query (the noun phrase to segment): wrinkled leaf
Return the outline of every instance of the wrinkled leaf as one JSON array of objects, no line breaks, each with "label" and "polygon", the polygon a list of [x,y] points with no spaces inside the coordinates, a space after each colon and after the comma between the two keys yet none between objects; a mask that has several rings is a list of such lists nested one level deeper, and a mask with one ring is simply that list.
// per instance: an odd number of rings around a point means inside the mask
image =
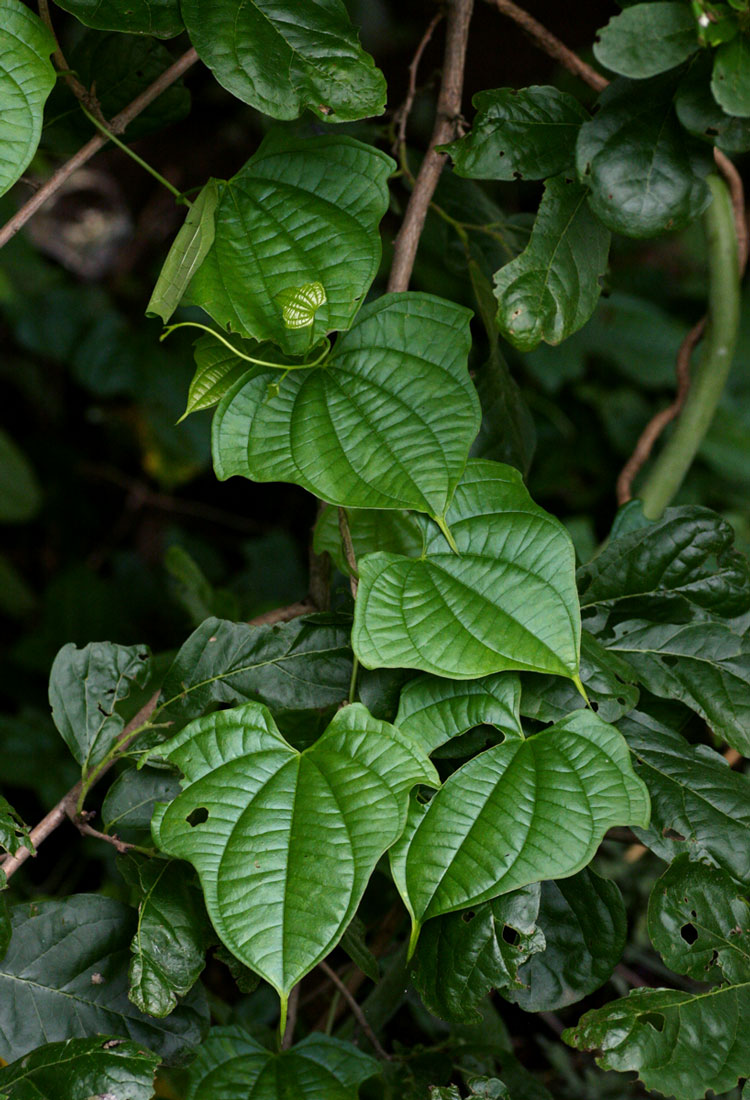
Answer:
[{"label": "wrinkled leaf", "polygon": [[87,26],[100,30],[152,35],[158,38],[168,38],[178,35],[183,29],[179,0],[106,0],[106,4],[99,0],[56,0],[58,6],[69,12]]},{"label": "wrinkled leaf", "polygon": [[747,33],[738,35],[730,41],[720,45],[716,53],[711,84],[711,89],[716,100],[723,109],[731,115],[746,118],[750,116],[750,37]]},{"label": "wrinkled leaf", "polygon": [[200,1048],[196,1060],[190,1068],[187,1100],[249,1100],[283,1100],[287,1097],[297,1100],[356,1100],[360,1083],[379,1072],[379,1063],[351,1045],[325,1035],[313,1033],[286,1052],[272,1053],[238,1026],[214,1028],[206,1041]]},{"label": "wrinkled leaf", "polygon": [[[194,412],[213,407],[235,383],[247,373],[247,362],[210,335],[206,335],[196,342],[194,349],[196,369],[189,388],[186,410],[181,420]],[[267,342],[251,344],[256,357],[263,358],[271,354],[273,345]],[[234,345],[238,345],[235,337]]]},{"label": "wrinkled leaf", "polygon": [[0,1070],[0,1090],[11,1100],[100,1100],[152,1100],[154,1074],[160,1060],[158,1056],[129,1040],[100,1036],[93,1038],[83,1038],[45,1044],[19,1060]]},{"label": "wrinkled leaf", "polygon": [[577,676],[580,629],[577,601],[573,580],[574,551],[565,527],[532,502],[516,469],[487,461],[470,460],[446,516],[459,553],[454,555],[440,531],[429,526],[424,560],[383,553],[369,554],[359,562],[360,580],[352,638],[353,647],[364,667],[412,667],[455,679],[472,679],[498,671],[521,670],[548,671],[573,678]]},{"label": "wrinkled leaf", "polygon": [[306,108],[328,122],[347,122],[383,113],[386,96],[385,80],[370,56],[360,47],[357,34],[340,0],[253,0],[238,6],[234,0],[215,0],[208,6],[200,0],[182,0],[181,9],[190,37],[202,60],[212,71],[218,82],[235,96],[265,114],[280,119],[294,119]]},{"label": "wrinkled leaf", "polygon": [[44,104],[56,81],[56,74],[49,57],[56,47],[53,37],[36,14],[18,0],[0,0],[0,128],[0,195],[4,194],[20,177],[36,152],[41,134]]},{"label": "wrinkled leaf", "polygon": [[23,846],[33,853],[34,851],[33,845],[29,837],[29,832],[27,827],[20,816],[5,798],[0,794],[0,847],[13,856]]},{"label": "wrinkled leaf", "polygon": [[621,75],[634,78],[647,78],[666,71],[682,63],[699,48],[696,20],[689,6],[679,0],[653,0],[647,3],[635,4],[614,17],[598,34],[594,47],[595,58],[605,67]]},{"label": "wrinkled leaf", "polygon": [[643,81],[631,81],[620,77],[601,95],[599,112],[580,129],[577,147],[577,165],[580,179],[590,187],[590,202],[594,212],[608,228],[629,237],[642,238],[686,226],[704,210],[710,201],[710,193],[704,177],[709,168],[702,145],[681,127],[674,111],[675,78],[668,74]]},{"label": "wrinkled leaf", "polygon": [[482,724],[493,724],[507,737],[523,737],[519,709],[521,691],[519,677],[512,673],[500,673],[479,679],[455,681],[427,674],[414,678],[402,689],[398,711],[394,724],[427,755],[452,738]]},{"label": "wrinkled leaf", "polygon": [[587,189],[562,175],[548,180],[528,246],[518,257],[500,269],[495,276],[495,294],[498,300],[497,322],[503,336],[519,350],[530,351],[542,341],[556,346],[583,326],[593,313],[601,291],[600,280],[606,269],[611,235],[590,212]]},{"label": "wrinkled leaf", "polygon": [[129,973],[129,999],[143,1012],[156,1017],[165,1017],[175,1009],[178,997],[184,997],[196,982],[204,966],[206,950],[213,940],[201,894],[184,865],[177,862],[142,858],[133,853],[118,859],[118,866],[126,881],[137,890],[138,898],[138,917],[136,931],[131,944],[132,960]]},{"label": "wrinkled leaf", "polygon": [[477,113],[470,133],[460,140],[441,148],[451,156],[456,174],[470,178],[512,180],[517,178],[544,179],[567,170],[574,164],[577,132],[580,126],[589,116],[582,104],[572,96],[550,86],[534,86],[520,89],[505,88],[477,93],[472,101]]},{"label": "wrinkled leaf", "polygon": [[[348,137],[327,134],[309,138],[295,138],[281,130],[271,132],[245,166],[221,188],[215,215],[215,239],[188,289],[189,300],[205,309],[221,328],[247,338],[275,341],[287,354],[304,354],[332,330],[344,330],[350,326],[377,271],[381,253],[378,225],[388,204],[387,178],[396,166],[384,153]],[[284,293],[320,282],[327,298],[315,313],[314,324],[298,329],[289,327],[284,318]]]},{"label": "wrinkled leaf", "polygon": [[493,898],[532,882],[573,875],[588,863],[609,826],[648,824],[649,805],[646,787],[633,773],[627,745],[616,729],[584,710],[526,740],[509,739],[474,758],[453,773],[424,809],[414,802],[406,832],[390,853],[394,879],[412,917],[415,936],[424,920]]},{"label": "wrinkled leaf", "polygon": [[125,1035],[169,1061],[198,1044],[209,1017],[201,989],[197,989],[167,1020],[157,1021],[140,1013],[128,999],[129,946],[135,927],[135,912],[113,899],[91,894],[77,894],[62,901],[22,903],[11,908],[13,935],[8,951],[0,965],[0,1056],[10,1061],[19,1058],[47,1042],[103,1034]]},{"label": "wrinkled leaf", "polygon": [[[159,316],[164,323],[168,321],[179,304],[193,276],[206,257],[215,239],[215,213],[220,194],[218,181],[210,180],[194,200],[166,258],[146,309],[147,316]],[[208,407],[193,396],[194,378],[188,403],[188,411]],[[211,341],[210,346],[221,350],[226,358],[226,349],[215,341]],[[198,361],[199,371],[202,364]]]},{"label": "wrinkled leaf", "polygon": [[54,722],[84,774],[100,763],[117,740],[125,725],[124,719],[115,709],[118,703],[127,698],[133,688],[143,688],[150,674],[150,651],[144,646],[126,647],[107,642],[94,642],[81,649],[69,642],[58,652],[50,672],[49,697]]},{"label": "wrinkled leaf", "polygon": [[[406,511],[365,509],[347,509],[347,517],[356,561],[366,553],[381,550],[409,556],[417,556],[421,553],[423,538],[421,527],[415,517]],[[313,550],[319,554],[328,552],[338,569],[346,575],[350,572],[342,546],[337,508],[329,506],[323,510],[316,523],[314,534]]]},{"label": "wrinkled leaf", "polygon": [[278,371],[255,367],[222,398],[212,423],[214,468],[221,481],[235,474],[261,481],[295,482],[328,502],[347,507],[412,508],[442,518],[463,468],[480,420],[479,404],[466,365],[470,345],[469,312],[459,305],[418,292],[386,295],[362,309],[350,331],[339,337],[331,355],[320,368],[291,371],[276,392],[268,389],[278,382]]},{"label": "wrinkled leaf", "polygon": [[519,969],[533,954],[544,950],[545,938],[537,924],[540,901],[540,885],[533,884],[467,910],[447,914],[428,922],[420,937],[414,960],[414,983],[428,1011],[446,1020],[473,1021],[479,1018],[475,1005],[491,990],[517,986]]},{"label": "wrinkled leaf", "polygon": [[373,719],[360,703],[340,709],[324,734],[301,755],[281,737],[267,708],[251,703],[199,719],[161,748],[160,753],[184,772],[183,792],[170,805],[157,808],[151,827],[157,845],[169,854],[190,860],[199,872],[211,921],[223,942],[239,958],[273,985],[285,1001],[292,986],[332,950],[352,918],[377,860],[404,829],[408,790],[418,782],[437,785],[437,776],[426,757],[411,747],[396,728]]}]

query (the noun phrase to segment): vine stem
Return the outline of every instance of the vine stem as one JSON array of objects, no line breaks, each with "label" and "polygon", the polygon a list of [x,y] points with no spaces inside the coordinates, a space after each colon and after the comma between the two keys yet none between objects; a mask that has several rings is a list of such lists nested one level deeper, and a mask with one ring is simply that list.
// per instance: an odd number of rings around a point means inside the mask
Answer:
[{"label": "vine stem", "polygon": [[474,0],[449,0],[447,10],[447,25],[442,78],[437,107],[435,124],[429,146],[422,163],[408,203],[403,222],[394,245],[394,255],[387,289],[391,292],[407,291],[427,213],[445,162],[445,155],[437,152],[436,147],[448,142],[454,137],[457,123],[460,117],[468,36]]},{"label": "vine stem", "polygon": [[125,144],[106,124],[102,122],[81,102],[81,110],[93,125],[114,144],[170,192],[175,198],[178,203],[189,206],[191,205],[190,201],[171,183],[146,161]]},{"label": "vine stem", "polygon": [[731,365],[738,334],[740,311],[740,290],[738,244],[733,205],[728,187],[717,174],[708,178],[713,200],[704,215],[708,248],[709,296],[708,324],[702,346],[701,358],[674,431],[652,468],[639,494],[645,516],[651,520],[658,519],[681,485],[710,425],[722,394]]},{"label": "vine stem", "polygon": [[105,146],[112,133],[121,134],[131,122],[180,77],[199,59],[195,48],[190,48],[171,66],[160,75],[155,81],[109,122],[107,136],[98,133],[67,161],[62,164],[51,176],[0,230],[0,249],[8,242],[53,195],[57,193],[71,176]]},{"label": "vine stem", "polygon": [[202,330],[216,338],[239,358],[255,365],[277,369],[287,372],[291,370],[310,368],[318,365],[326,358],[331,349],[331,341],[325,336],[323,350],[316,359],[296,364],[282,364],[275,362],[261,360],[250,356],[238,349],[220,333],[206,325],[196,322],[186,321],[177,323],[167,326],[159,338],[161,343],[175,330],[187,327],[196,328]]}]

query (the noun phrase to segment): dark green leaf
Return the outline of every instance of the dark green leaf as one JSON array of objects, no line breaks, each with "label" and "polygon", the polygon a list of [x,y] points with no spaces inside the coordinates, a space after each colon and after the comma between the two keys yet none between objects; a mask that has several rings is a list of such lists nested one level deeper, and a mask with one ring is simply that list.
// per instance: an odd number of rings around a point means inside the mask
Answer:
[{"label": "dark green leaf", "polygon": [[137,890],[138,898],[138,917],[137,928],[131,946],[132,960],[129,973],[129,999],[143,1012],[156,1017],[166,1017],[177,1007],[177,997],[184,997],[195,984],[205,964],[205,953],[213,938],[201,894],[183,863],[144,858],[131,854],[119,858],[118,866],[126,881]]},{"label": "dark green leaf", "polygon": [[208,7],[200,0],[182,0],[181,8],[190,37],[202,60],[228,91],[265,114],[280,119],[294,119],[306,108],[328,122],[345,122],[383,113],[386,96],[385,80],[369,55],[362,50],[342,0],[252,0],[239,6],[232,0],[216,0]]},{"label": "dark green leaf", "polygon": [[121,773],[109,789],[102,804],[101,817],[107,831],[118,833],[124,829],[149,829],[154,807],[157,801],[169,801],[179,793],[180,787],[179,780],[173,771],[146,767],[142,769],[131,767]]},{"label": "dark green leaf", "polygon": [[549,881],[541,883],[541,899],[537,923],[546,943],[544,950],[534,954],[521,967],[517,976],[522,988],[514,987],[502,991],[504,997],[515,1002],[527,1012],[555,1011],[580,1000],[598,988],[606,981],[621,958],[626,939],[627,924],[625,907],[618,885],[596,875],[589,867],[574,876],[557,882]]},{"label": "dark green leaf", "polygon": [[669,861],[681,853],[688,853],[692,859],[714,862],[741,881],[750,883],[750,778],[729,768],[722,755],[703,745],[691,745],[678,733],[645,712],[634,712],[619,725],[638,763],[635,771],[646,784],[651,795],[652,817],[650,829],[638,835],[662,858]]},{"label": "dark green leaf", "polygon": [[214,951],[214,957],[224,964],[229,970],[240,991],[246,994],[254,992],[260,984],[261,979],[256,973],[242,963],[226,948],[220,943]]},{"label": "dark green leaf", "polygon": [[14,1061],[46,1042],[109,1033],[128,1037],[170,1060],[199,1043],[208,1018],[202,991],[196,990],[167,1020],[157,1021],[140,1013],[127,998],[129,947],[135,928],[135,912],[117,901],[99,895],[78,894],[61,901],[24,903],[12,907],[13,938],[0,968],[0,1057]]},{"label": "dark green leaf", "polygon": [[[416,668],[450,678],[470,679],[507,669],[548,671],[575,679],[578,671],[579,619],[573,580],[574,551],[564,527],[532,502],[516,469],[482,460],[470,460],[446,516],[458,550],[454,555],[441,532],[429,525],[424,559],[412,559],[384,553],[369,554],[360,561],[360,580],[352,640],[356,654],[367,669],[380,666]],[[403,607],[419,608],[405,630]]]},{"label": "dark green leaf", "polygon": [[738,615],[750,607],[750,565],[745,557],[734,550],[734,533],[730,525],[718,514],[705,507],[668,508],[660,520],[615,538],[590,562],[578,570],[577,578],[582,609],[602,602],[613,608],[632,598],[679,596],[704,609],[726,616]]},{"label": "dark green leaf", "polygon": [[417,677],[406,684],[401,693],[398,712],[394,724],[428,756],[446,742],[481,724],[493,724],[508,737],[523,737],[519,711],[520,695],[520,680],[514,673],[499,673],[475,680],[455,681],[427,674]]},{"label": "dark green leaf", "polygon": [[516,178],[543,179],[567,170],[574,162],[577,132],[582,122],[590,116],[575,97],[550,86],[533,86],[520,89],[506,88],[476,93],[472,102],[477,111],[470,135],[441,148],[453,158],[455,172],[462,176],[484,179],[511,180]]},{"label": "dark green leaf", "polygon": [[257,627],[213,619],[206,620],[184,643],[164,679],[160,704],[160,719],[183,724],[217,704],[232,705],[249,700],[260,699],[273,709],[288,710],[322,708],[339,703],[347,697],[351,670],[351,652],[349,648],[350,619],[342,615],[324,614],[303,617],[284,624]]},{"label": "dark green leaf", "polygon": [[652,77],[682,63],[699,48],[696,20],[689,6],[680,0],[651,0],[651,2],[635,4],[613,18],[598,34],[593,50],[597,60],[608,69],[627,77],[640,78]]},{"label": "dark green leaf", "polygon": [[517,258],[499,270],[495,276],[495,294],[498,300],[497,322],[501,332],[514,346],[523,351],[533,350],[541,341],[556,345],[581,328],[593,313],[601,291],[600,279],[606,269],[610,239],[610,235],[590,212],[586,188],[561,175],[548,180],[529,244]]},{"label": "dark green leaf", "polygon": [[484,901],[533,882],[575,874],[589,862],[608,827],[615,825],[645,825],[649,817],[648,795],[644,784],[633,773],[626,744],[618,731],[588,711],[580,711],[527,740],[509,739],[474,758],[455,771],[424,809],[413,801],[409,826],[390,854],[393,876],[412,917],[415,936],[424,920]]},{"label": "dark green leaf", "polygon": [[13,856],[23,846],[33,853],[34,849],[29,837],[28,829],[19,815],[5,798],[0,794],[0,847]]},{"label": "dark green leaf", "polygon": [[[2,959],[6,952],[11,939],[12,931],[9,913],[5,894],[0,892],[0,959]],[[0,891],[5,881],[5,877],[0,868]]]},{"label": "dark green leaf", "polygon": [[125,647],[106,642],[94,642],[81,649],[69,642],[58,652],[50,672],[49,699],[55,724],[84,774],[101,762],[116,741],[124,726],[124,720],[116,709],[117,704],[128,697],[133,687],[144,687],[150,674],[150,651],[144,646]]},{"label": "dark green leaf", "polygon": [[717,103],[712,94],[710,84],[713,56],[702,54],[691,66],[689,71],[680,83],[675,103],[677,114],[681,123],[689,132],[715,141],[718,147],[730,154],[750,151],[750,121],[726,113]]},{"label": "dark green leaf", "polygon": [[[387,510],[347,509],[347,515],[356,561],[366,553],[381,550],[411,557],[419,556],[423,543],[423,534],[417,518],[405,511]],[[317,554],[328,552],[336,566],[346,575],[350,572],[342,546],[337,508],[328,506],[320,515],[315,526],[313,548]]]},{"label": "dark green leaf", "polygon": [[[146,309],[147,316],[159,316],[165,324],[179,304],[193,276],[202,264],[214,242],[215,234],[215,213],[219,198],[219,183],[211,179],[202,189],[193,202],[166,258]],[[188,412],[210,406],[199,402],[205,388],[199,384],[199,394],[193,398],[194,378],[188,401]],[[226,349],[216,341],[208,337],[210,349],[218,349],[226,359]],[[199,372],[203,366],[196,350]]]},{"label": "dark green leaf", "polygon": [[414,959],[414,983],[425,1005],[434,1014],[446,1020],[471,1021],[479,1018],[475,1005],[491,990],[517,986],[519,969],[533,954],[544,950],[545,939],[536,922],[540,903],[540,884],[533,884],[467,910],[447,914],[428,922],[421,935]]},{"label": "dark green leaf", "polygon": [[56,74],[49,57],[56,47],[53,36],[35,13],[19,0],[0,0],[0,120],[0,146],[2,150],[0,161],[0,195],[4,194],[20,177],[36,152],[41,134],[44,104],[56,81]]},{"label": "dark green leaf", "polygon": [[289,481],[300,485],[329,502],[347,507],[414,509],[442,518],[464,467],[480,418],[479,403],[466,367],[470,345],[469,312],[459,305],[421,293],[402,293],[383,296],[362,309],[350,331],[340,336],[330,357],[318,368],[293,371],[279,383],[279,371],[256,367],[221,400],[212,424],[214,467],[220,480],[238,474],[259,481]]},{"label": "dark green leaf", "polygon": [[154,1085],[154,1073],[160,1061],[159,1057],[131,1041],[99,1035],[95,1038],[84,1038],[46,1044],[0,1071],[0,1090],[12,1100],[105,1100],[152,1100]]},{"label": "dark green leaf", "polygon": [[366,931],[365,926],[361,919],[355,916],[345,931],[340,942],[340,946],[360,970],[376,984],[380,979],[380,972],[377,960],[367,946],[365,938]]},{"label": "dark green leaf", "polygon": [[166,853],[192,861],[200,876],[209,914],[219,937],[232,952],[276,988],[284,1004],[292,987],[333,949],[353,917],[376,862],[404,829],[409,789],[419,782],[437,786],[438,778],[427,758],[412,747],[396,728],[373,719],[360,703],[339,710],[324,734],[301,755],[282,738],[269,711],[257,703],[199,718],[159,750],[184,772],[183,792],[167,807],[158,807],[151,826],[155,841]]},{"label": "dark green leaf", "polygon": [[266,1049],[242,1029],[235,1027],[214,1028],[206,1042],[200,1047],[197,1058],[190,1069],[190,1079],[186,1100],[253,1100],[344,1100],[356,1100],[360,1084],[380,1070],[375,1060],[349,1044],[324,1035],[312,1034],[289,1050],[276,1054]]},{"label": "dark green leaf", "polygon": [[745,118],[750,117],[750,37],[747,33],[738,35],[730,41],[720,45],[716,53],[711,84],[711,88],[716,101],[728,114]]},{"label": "dark green leaf", "polygon": [[106,4],[100,0],[56,0],[58,6],[69,12],[87,26],[99,30],[125,32],[150,35],[160,38],[170,38],[180,33],[183,29],[179,0],[106,0]]},{"label": "dark green leaf", "polygon": [[[41,506],[41,489],[34,471],[24,454],[4,431],[0,430],[0,523],[21,523],[32,519]],[[2,140],[2,121],[0,121],[0,140]],[[0,174],[3,166],[0,162]]]},{"label": "dark green leaf", "polygon": [[[215,241],[189,286],[189,300],[205,309],[220,327],[243,337],[274,341],[290,354],[303,354],[331,331],[349,328],[377,272],[382,249],[377,227],[388,204],[387,178],[396,165],[384,154],[351,138],[327,134],[310,138],[295,138],[279,129],[267,135],[256,153],[232,179],[220,186],[220,198],[215,213]],[[313,323],[300,329],[288,327],[280,295],[317,283],[322,286],[326,299],[315,312]]]},{"label": "dark green leaf", "polygon": [[631,81],[619,77],[602,95],[600,109],[594,118],[581,127],[577,147],[578,176],[591,188],[590,202],[593,210],[608,228],[629,237],[650,237],[668,230],[683,228],[697,217],[710,202],[710,193],[704,177],[709,168],[702,145],[681,127],[674,110],[675,78],[670,74],[645,81]]}]

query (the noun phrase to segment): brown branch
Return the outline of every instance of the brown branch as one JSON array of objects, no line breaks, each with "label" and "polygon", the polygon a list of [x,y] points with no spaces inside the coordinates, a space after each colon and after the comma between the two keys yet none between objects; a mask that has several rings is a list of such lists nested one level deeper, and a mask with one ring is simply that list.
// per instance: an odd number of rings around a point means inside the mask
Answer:
[{"label": "brown branch", "polygon": [[388,291],[406,291],[408,287],[427,213],[445,162],[445,155],[436,151],[436,146],[449,142],[455,135],[456,124],[460,116],[468,33],[473,7],[473,0],[448,0],[447,25],[442,80],[437,106],[435,125],[428,150],[422,162],[406,211],[402,225],[394,245],[394,254],[388,286]]},{"label": "brown branch", "polygon": [[49,10],[48,0],[38,0],[39,13],[41,18],[55,41],[56,47],[52,55],[53,64],[70,88],[73,94],[98,120],[103,126],[108,127],[107,121],[103,116],[99,102],[95,94],[84,86],[71,69],[63,53],[56,35]]},{"label": "brown branch", "polygon": [[[424,51],[429,43],[437,26],[443,18],[443,12],[439,10],[430,22],[420,41],[408,68],[409,74],[409,81],[407,95],[403,103],[396,113],[394,120],[397,124],[396,151],[401,152],[405,146],[407,125],[416,94],[416,82],[418,70]],[[402,155],[400,159],[404,159]]]},{"label": "brown branch", "polygon": [[354,1017],[371,1044],[377,1055],[384,1061],[391,1061],[391,1056],[384,1050],[367,1019],[362,1009],[347,986],[333,968],[323,961],[317,965],[336,987],[346,1001]]},{"label": "brown branch", "polygon": [[747,267],[749,243],[744,190],[742,180],[737,170],[732,162],[718,147],[714,147],[714,159],[718,169],[729,188],[733,208],[737,241],[739,277],[742,278]]},{"label": "brown branch", "polygon": [[508,17],[525,30],[538,46],[570,72],[577,76],[597,92],[602,92],[610,82],[584,61],[541,23],[511,0],[486,0],[492,4],[504,15]]},{"label": "brown branch", "polygon": [[[72,157],[58,168],[52,175],[0,230],[0,249],[4,246],[26,223],[63,185],[76,171],[90,160],[108,142],[104,134],[97,134]],[[169,87],[185,73],[198,59],[196,51],[191,48],[166,70],[142,93],[108,123],[108,127],[114,134],[121,134],[129,124]]]},{"label": "brown branch", "polygon": [[109,834],[98,830],[91,825],[88,819],[94,816],[93,812],[89,813],[76,814],[74,805],[68,807],[68,817],[81,834],[105,841],[114,847],[121,855],[139,846],[121,840],[116,834]]},{"label": "brown branch", "polygon": [[356,557],[346,511],[343,507],[338,507],[338,525],[344,551],[345,559],[350,572],[350,585],[353,598],[356,599],[358,587],[358,573]]}]

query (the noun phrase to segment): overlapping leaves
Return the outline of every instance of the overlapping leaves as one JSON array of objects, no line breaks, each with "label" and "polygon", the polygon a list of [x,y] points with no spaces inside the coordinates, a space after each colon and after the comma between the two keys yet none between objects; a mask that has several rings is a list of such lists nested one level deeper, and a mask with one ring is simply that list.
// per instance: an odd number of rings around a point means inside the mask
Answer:
[{"label": "overlapping leaves", "polygon": [[0,1069],[0,1095],[9,1100],[41,1100],[99,1100],[106,1096],[108,1100],[152,1100],[154,1085],[154,1074],[160,1060],[158,1055],[150,1052],[134,1042],[120,1038],[100,1035],[94,1038],[81,1038],[46,1044],[8,1066]]},{"label": "overlapping leaves", "polygon": [[523,737],[519,712],[521,691],[519,677],[512,673],[500,673],[475,680],[456,681],[426,674],[411,681],[402,689],[395,724],[428,755],[448,740],[482,724],[493,724],[507,737]]}]

